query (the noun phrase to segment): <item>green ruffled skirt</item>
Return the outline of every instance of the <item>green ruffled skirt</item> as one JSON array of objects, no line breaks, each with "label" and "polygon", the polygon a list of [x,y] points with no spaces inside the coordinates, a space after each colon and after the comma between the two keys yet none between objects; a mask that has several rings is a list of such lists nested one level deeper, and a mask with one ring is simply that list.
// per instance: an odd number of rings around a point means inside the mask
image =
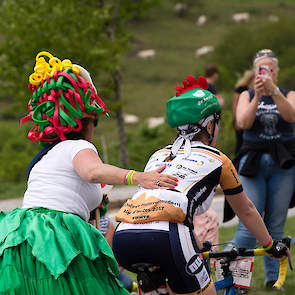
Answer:
[{"label": "green ruffled skirt", "polygon": [[99,231],[79,217],[72,214],[44,209],[22,209],[18,208],[10,212],[0,212],[0,295],[15,295],[23,294],[32,295],[59,294],[75,295],[88,294],[125,295],[129,293],[116,278],[118,271],[117,263],[109,246]]}]

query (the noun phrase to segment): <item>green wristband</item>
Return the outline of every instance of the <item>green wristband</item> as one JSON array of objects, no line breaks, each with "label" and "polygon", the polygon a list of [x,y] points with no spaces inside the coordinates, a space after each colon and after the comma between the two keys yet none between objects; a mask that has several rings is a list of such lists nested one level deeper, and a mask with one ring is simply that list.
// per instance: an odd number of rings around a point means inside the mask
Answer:
[{"label": "green wristband", "polygon": [[273,239],[272,242],[269,244],[271,245],[269,245],[265,248],[263,249],[266,251],[270,250],[272,248],[273,244]]},{"label": "green wristband", "polygon": [[132,175],[136,172],[134,170],[130,170],[127,175],[126,177],[126,181],[127,185],[129,185],[133,184],[131,180]]}]

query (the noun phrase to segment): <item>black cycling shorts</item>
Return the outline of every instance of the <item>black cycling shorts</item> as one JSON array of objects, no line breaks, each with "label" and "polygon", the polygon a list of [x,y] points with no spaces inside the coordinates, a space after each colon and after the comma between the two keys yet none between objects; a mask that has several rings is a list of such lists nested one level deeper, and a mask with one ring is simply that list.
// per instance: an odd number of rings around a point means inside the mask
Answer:
[{"label": "black cycling shorts", "polygon": [[190,293],[207,289],[213,284],[207,264],[203,258],[193,236],[192,231],[187,227],[181,224],[169,223],[169,231],[162,230],[146,229],[142,230],[136,229],[121,230],[115,232],[113,240],[113,251],[119,264],[125,268],[131,271],[131,265],[138,263],[148,263],[159,266],[163,274],[168,279],[168,283],[172,291],[176,293]]}]

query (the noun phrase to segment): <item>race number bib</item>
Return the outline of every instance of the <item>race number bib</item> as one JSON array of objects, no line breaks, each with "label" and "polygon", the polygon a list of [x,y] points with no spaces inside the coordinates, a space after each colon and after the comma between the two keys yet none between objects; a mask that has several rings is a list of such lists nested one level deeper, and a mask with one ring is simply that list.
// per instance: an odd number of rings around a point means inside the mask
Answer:
[{"label": "race number bib", "polygon": [[[233,279],[235,287],[248,288],[250,287],[251,280],[252,276],[252,272],[254,261],[254,257],[238,257],[238,258],[231,262],[230,265],[230,269],[232,272]],[[214,267],[215,271],[216,281],[223,280],[224,277],[223,277],[222,273],[223,271],[221,267],[220,260],[222,259],[214,259]]]}]

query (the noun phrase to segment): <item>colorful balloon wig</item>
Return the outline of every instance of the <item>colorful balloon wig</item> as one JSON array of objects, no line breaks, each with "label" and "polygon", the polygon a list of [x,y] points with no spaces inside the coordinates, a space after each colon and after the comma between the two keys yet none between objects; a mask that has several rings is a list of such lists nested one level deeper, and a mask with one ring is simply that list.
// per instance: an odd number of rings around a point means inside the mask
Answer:
[{"label": "colorful balloon wig", "polygon": [[72,132],[77,132],[81,131],[82,127],[81,119],[87,117],[94,118],[100,113],[108,115],[109,110],[97,94],[89,74],[85,69],[78,65],[73,65],[70,60],[66,59],[62,61],[47,52],[43,51],[36,56],[36,64],[34,68],[34,73],[30,75],[28,88],[30,89],[33,95],[29,101],[28,106],[29,114],[21,119],[20,124],[33,120],[34,124],[28,134],[28,138],[33,141],[39,141],[41,145],[46,145],[57,140],[66,140],[66,134]]}]

